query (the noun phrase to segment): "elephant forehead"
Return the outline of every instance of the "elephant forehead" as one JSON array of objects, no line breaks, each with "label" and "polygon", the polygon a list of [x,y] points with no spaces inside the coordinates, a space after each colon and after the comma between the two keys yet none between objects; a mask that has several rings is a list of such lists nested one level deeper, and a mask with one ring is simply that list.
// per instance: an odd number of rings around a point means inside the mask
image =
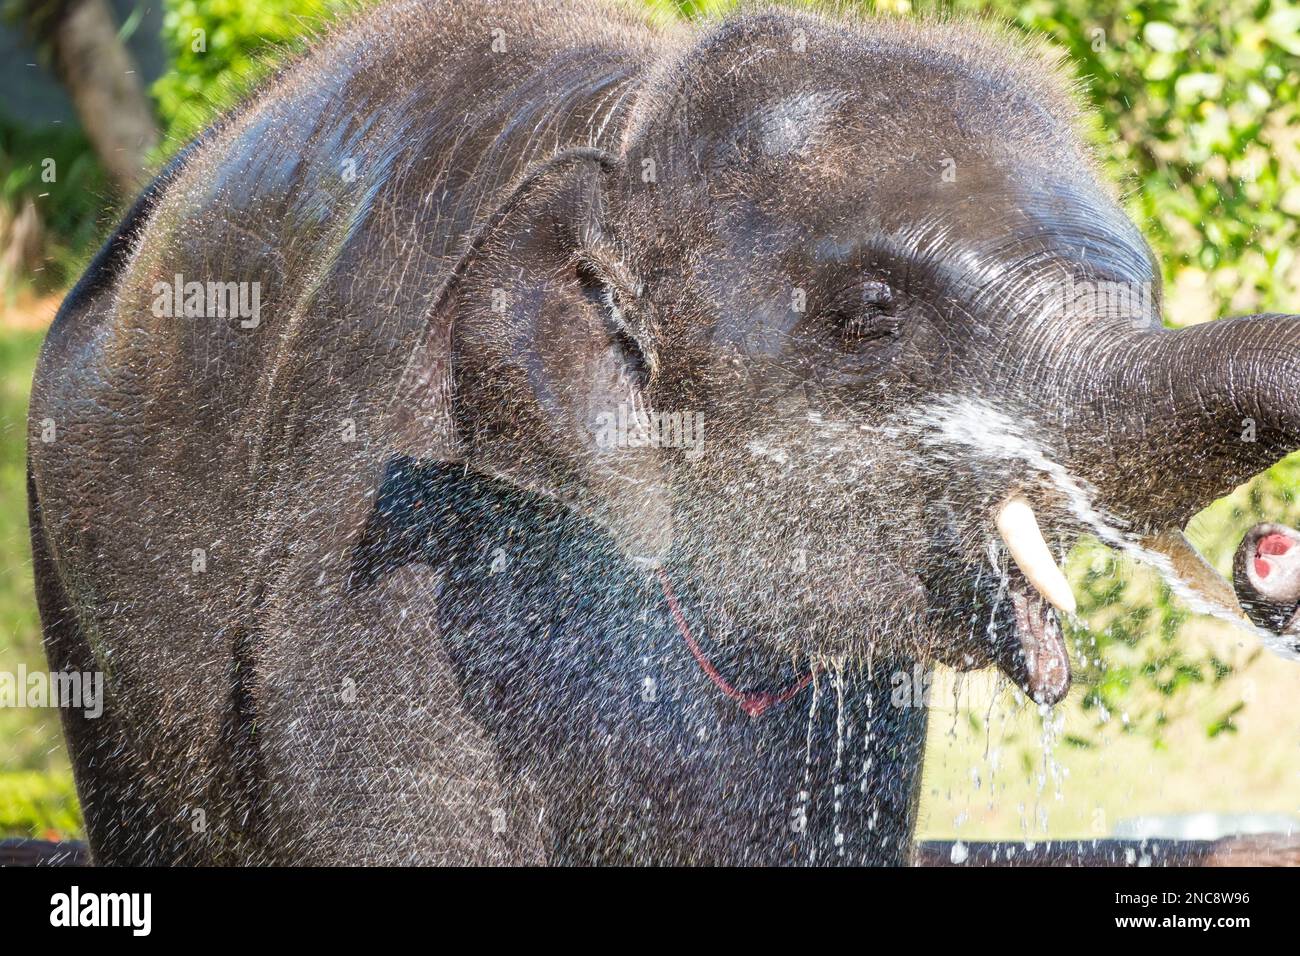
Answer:
[{"label": "elephant forehead", "polygon": [[885,280],[918,272],[947,279],[943,293],[957,295],[982,288],[990,281],[1014,275],[1018,285],[1041,273],[1044,277],[1087,277],[1157,287],[1158,277],[1146,241],[1104,190],[1086,178],[1069,177],[1037,167],[1010,168],[1000,163],[961,166],[952,180],[942,176],[942,169],[905,171],[872,184],[845,179],[832,188],[801,182],[786,185],[773,178],[771,190],[752,195],[739,191],[698,195],[699,205],[683,214],[680,194],[672,191],[669,208],[649,208],[639,221],[665,224],[651,260],[660,265],[675,254],[687,259],[688,271],[722,269],[730,284],[739,281],[738,269],[755,281],[768,272],[809,277],[826,267],[842,278],[847,268]]},{"label": "elephant forehead", "polygon": [[1009,34],[969,24],[932,25],[923,31],[899,22],[830,23],[813,16],[774,14],[736,18],[702,34],[682,55],[665,59],[646,81],[625,129],[624,144],[629,156],[658,154],[662,163],[689,162],[696,167],[734,165],[796,156],[841,134],[845,145],[873,149],[879,162],[908,161],[943,144],[954,150],[961,141],[1017,141],[1018,147],[1074,151],[1082,159],[1075,132],[1079,108],[1052,54]]},{"label": "elephant forehead", "polygon": [[833,129],[837,107],[852,97],[850,92],[841,90],[807,90],[793,93],[762,104],[743,119],[737,129],[736,139],[747,138],[761,155],[775,159],[785,159],[808,154],[822,143],[826,134]]},{"label": "elephant forehead", "polygon": [[1119,208],[1110,189],[1097,175],[1077,144],[1061,133],[1057,143],[1012,130],[1000,138],[993,127],[963,130],[955,119],[947,126],[932,114],[921,121],[916,114],[884,115],[864,105],[861,91],[834,88],[783,93],[770,99],[756,98],[719,128],[709,126],[697,135],[681,130],[662,141],[641,141],[630,156],[629,207],[640,224],[698,238],[708,232],[724,233],[742,246],[751,239],[763,250],[777,250],[786,240],[799,245],[831,236],[834,243],[848,244],[892,233],[914,244],[987,248],[1042,239],[1082,248],[1081,237],[1124,247],[1107,272],[1148,272],[1146,245]]}]

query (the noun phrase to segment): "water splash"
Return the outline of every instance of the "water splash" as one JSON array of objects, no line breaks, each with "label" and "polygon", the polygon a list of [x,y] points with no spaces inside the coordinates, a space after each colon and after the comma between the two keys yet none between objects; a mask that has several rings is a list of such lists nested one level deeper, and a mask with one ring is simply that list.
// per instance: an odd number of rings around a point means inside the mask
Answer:
[{"label": "water splash", "polygon": [[844,854],[845,835],[841,827],[841,816],[844,788],[841,778],[846,735],[845,720],[845,705],[842,673],[837,669],[832,676],[832,682],[836,697],[836,735],[834,765],[832,778],[833,792],[833,837],[837,855],[843,858]]},{"label": "water splash", "polygon": [[1121,528],[1122,522],[1096,506],[1093,488],[1050,457],[1046,449],[1028,433],[1024,420],[1015,420],[985,401],[957,396],[943,396],[916,416],[911,424],[895,429],[896,438],[912,434],[937,457],[956,459],[953,448],[961,448],[961,456],[1025,466],[1042,476],[1061,494],[1074,518],[1092,531],[1101,542],[1155,570],[1190,611],[1219,620],[1251,634],[1273,652],[1289,660],[1300,661],[1300,652],[1284,637],[1260,628],[1237,612],[1207,598],[1177,572],[1168,556],[1151,548]]}]

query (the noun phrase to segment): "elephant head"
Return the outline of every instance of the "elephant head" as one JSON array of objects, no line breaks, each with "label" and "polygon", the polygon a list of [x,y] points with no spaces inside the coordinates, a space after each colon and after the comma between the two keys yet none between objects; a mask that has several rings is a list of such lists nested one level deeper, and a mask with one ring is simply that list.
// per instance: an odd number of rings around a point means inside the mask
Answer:
[{"label": "elephant head", "polygon": [[447,321],[457,444],[468,466],[560,500],[603,525],[628,555],[693,588],[716,637],[759,641],[783,654],[845,664],[907,652],[974,668],[996,662],[1040,702],[1061,699],[1070,671],[1058,616],[1074,603],[1056,559],[1083,532],[1105,527],[1127,542],[1165,532],[1300,444],[1300,320],[1268,314],[1175,331],[1164,327],[1159,273],[1149,248],[1100,176],[1078,132],[1077,107],[1050,56],[968,26],[890,27],[886,39],[807,16],[744,17],[719,27],[645,82],[613,143],[561,153],[521,179],[482,228],[437,302]]}]

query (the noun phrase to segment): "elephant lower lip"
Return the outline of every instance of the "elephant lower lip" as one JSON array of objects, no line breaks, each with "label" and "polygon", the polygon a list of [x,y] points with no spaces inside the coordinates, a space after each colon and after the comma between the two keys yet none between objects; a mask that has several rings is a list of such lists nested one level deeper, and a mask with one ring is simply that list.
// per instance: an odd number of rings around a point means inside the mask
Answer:
[{"label": "elephant lower lip", "polygon": [[1068,692],[1070,684],[1070,666],[1063,633],[1057,613],[1026,581],[1013,581],[1008,593],[1012,608],[1011,620],[1013,633],[998,641],[998,666],[1009,676],[1037,703],[1052,705],[1063,699]]}]

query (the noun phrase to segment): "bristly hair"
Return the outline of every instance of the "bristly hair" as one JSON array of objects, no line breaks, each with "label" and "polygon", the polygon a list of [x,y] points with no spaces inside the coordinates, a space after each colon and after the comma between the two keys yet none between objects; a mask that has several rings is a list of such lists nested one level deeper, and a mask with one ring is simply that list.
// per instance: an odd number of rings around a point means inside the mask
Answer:
[{"label": "bristly hair", "polygon": [[[908,14],[882,12],[859,0],[705,0],[697,5],[690,32],[682,34],[679,8],[668,0],[606,0],[621,7],[642,7],[644,17],[660,28],[690,40],[662,60],[645,85],[649,88],[672,86],[672,79],[693,76],[692,66],[709,46],[708,37],[723,33],[740,21],[772,16],[838,25],[870,45],[894,50],[916,60],[940,64],[1028,94],[1075,134],[1083,155],[1100,181],[1113,190],[1113,184],[1101,172],[1101,162],[1094,145],[1099,140],[1100,121],[1086,102],[1086,83],[1072,67],[1067,52],[1046,36],[1026,33],[1005,17],[990,15],[960,15],[940,9]],[[637,125],[635,116],[628,130]]]}]

